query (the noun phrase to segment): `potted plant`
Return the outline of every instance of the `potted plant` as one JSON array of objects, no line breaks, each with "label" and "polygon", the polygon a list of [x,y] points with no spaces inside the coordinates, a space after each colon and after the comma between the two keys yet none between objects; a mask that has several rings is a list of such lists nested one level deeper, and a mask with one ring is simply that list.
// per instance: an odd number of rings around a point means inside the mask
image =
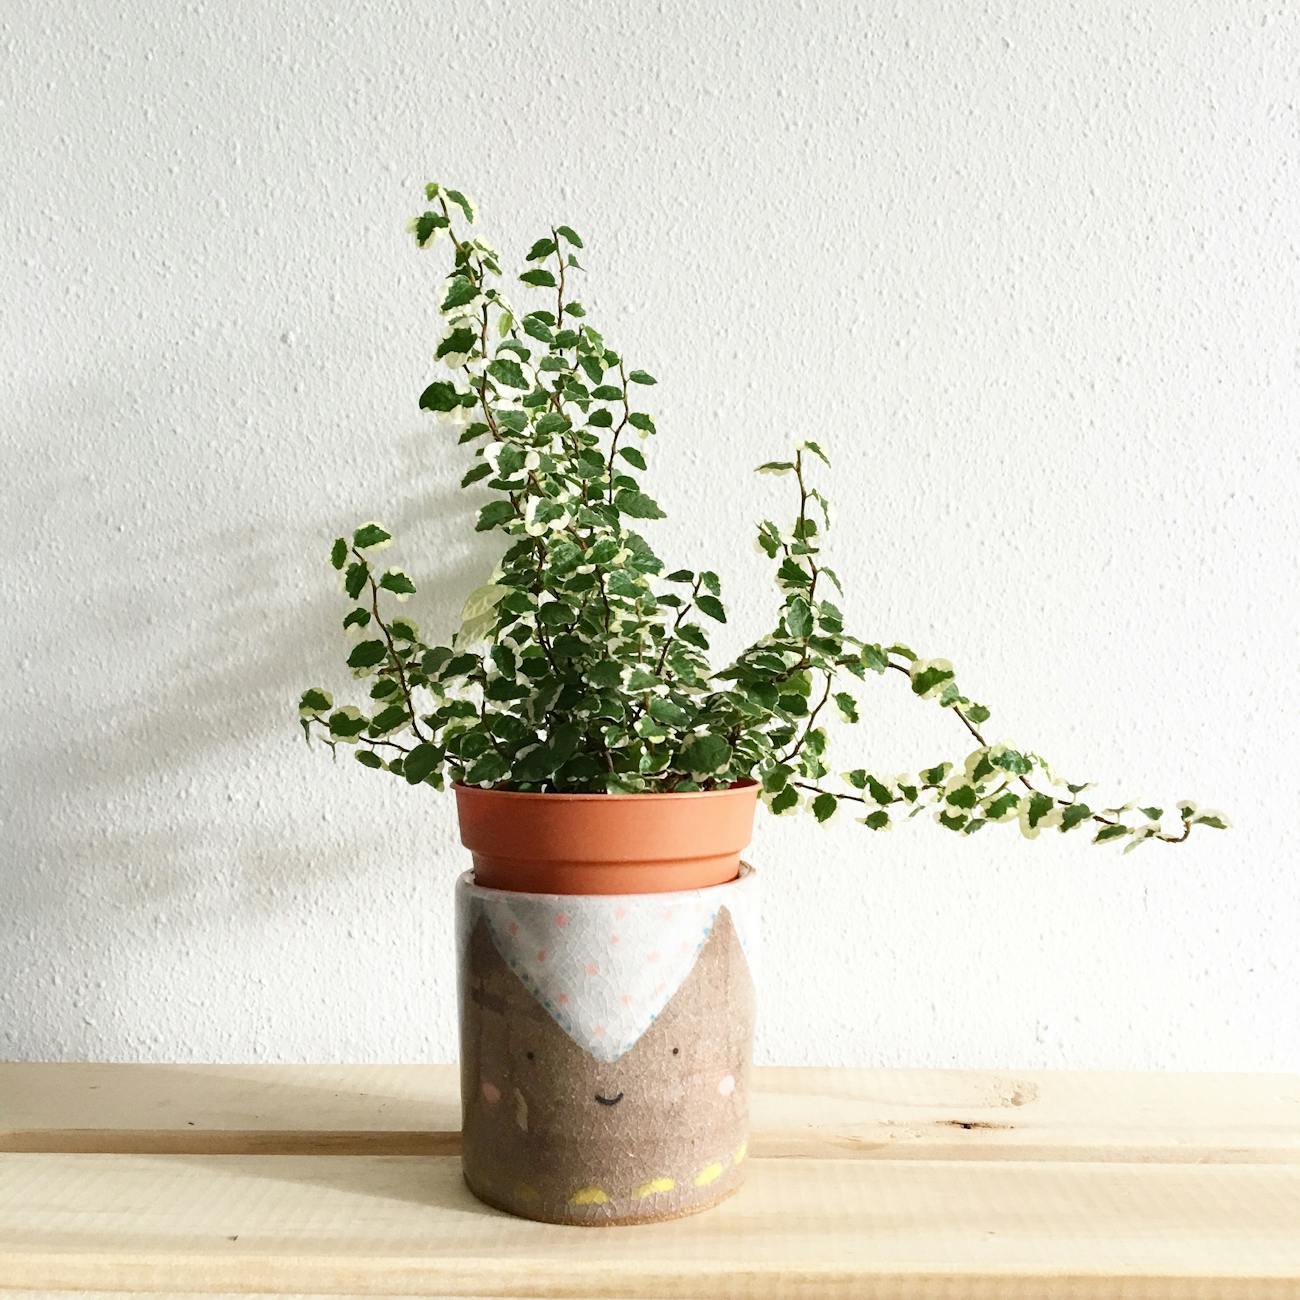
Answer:
[{"label": "potted plant", "polygon": [[[429,642],[400,606],[417,590],[405,570],[382,563],[391,534],[373,521],[334,541],[330,557],[348,599],[349,669],[369,685],[366,706],[339,705],[320,687],[300,697],[302,732],[414,787],[454,788],[463,838],[475,866],[458,884],[465,1176],[488,1202],[529,1217],[583,1223],[638,1221],[694,1212],[736,1189],[744,1168],[755,936],[755,875],[740,863],[759,798],[776,815],[807,808],[819,822],[847,812],[874,832],[925,813],[962,837],[993,824],[1016,824],[1024,835],[1089,832],[1097,843],[1183,842],[1195,825],[1224,828],[1224,818],[1190,804],[1092,807],[1083,784],[1059,782],[1038,754],[985,736],[990,711],[961,692],[950,662],[847,630],[835,601],[841,583],[821,555],[830,512],[815,475],[828,456],[813,440],[759,470],[790,480],[793,519],[760,522],[757,542],[774,564],[779,606],[772,627],[723,667],[711,663],[708,626],[727,621],[717,572],[666,564],[639,530],[664,514],[640,480],[655,425],[641,400],[656,380],[614,351],[571,292],[584,243],[570,226],[556,225],[532,245],[520,281],[534,297],[518,309],[503,295],[500,255],[470,231],[475,212],[465,194],[430,183],[427,210],[411,224],[420,248],[446,243],[453,261],[439,296],[443,327],[435,355],[447,372],[426,387],[419,403],[456,431],[470,461],[461,486],[486,495],[475,528],[501,534],[505,549],[489,581],[470,595],[457,633]],[[877,677],[901,679],[915,696],[949,712],[966,738],[965,752],[907,776],[831,768],[825,719],[859,720],[855,687]]]}]

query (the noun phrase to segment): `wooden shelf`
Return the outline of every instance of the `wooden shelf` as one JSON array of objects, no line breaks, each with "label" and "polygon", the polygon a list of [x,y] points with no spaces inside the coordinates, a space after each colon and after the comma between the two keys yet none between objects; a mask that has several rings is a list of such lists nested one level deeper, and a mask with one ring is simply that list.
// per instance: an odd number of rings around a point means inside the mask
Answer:
[{"label": "wooden shelf", "polygon": [[1035,1297],[1300,1297],[1300,1077],[769,1069],[758,1072],[749,1181],[739,1195],[710,1213],[665,1224],[623,1229],[560,1228],[517,1221],[478,1204],[459,1182],[456,1077],[448,1067],[282,1067],[0,1064],[0,1296],[275,1296],[766,1297],[943,1297],[947,1300]]}]

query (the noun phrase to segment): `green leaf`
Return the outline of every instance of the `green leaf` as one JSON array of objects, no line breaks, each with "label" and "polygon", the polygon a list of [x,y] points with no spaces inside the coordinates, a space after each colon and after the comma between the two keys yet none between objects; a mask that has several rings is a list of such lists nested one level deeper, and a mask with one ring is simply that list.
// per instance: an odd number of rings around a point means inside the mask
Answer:
[{"label": "green leaf", "polygon": [[665,514],[654,500],[640,491],[629,489],[622,489],[615,494],[614,504],[620,512],[632,518],[653,519],[665,518]]},{"label": "green leaf", "polygon": [[332,708],[333,704],[332,696],[320,688],[310,688],[300,696],[299,707],[299,714],[303,717],[315,716]]},{"label": "green leaf", "polygon": [[1094,837],[1093,843],[1101,843],[1121,837],[1130,833],[1128,827],[1121,824],[1103,826]]},{"label": "green leaf", "polygon": [[515,517],[515,508],[509,500],[497,500],[489,503],[480,510],[475,527],[475,531],[488,531]]},{"label": "green leaf", "polygon": [[653,385],[657,382],[653,376],[643,370],[638,369],[630,372],[627,377],[632,382],[644,385]]},{"label": "green leaf", "polygon": [[449,355],[466,355],[472,351],[477,341],[477,337],[474,331],[466,326],[456,329],[443,340],[436,351],[435,358],[440,359]]},{"label": "green leaf", "polygon": [[865,667],[878,673],[883,673],[888,667],[888,657],[879,644],[863,646],[862,655],[862,661]]},{"label": "green leaf", "polygon": [[832,793],[822,793],[817,795],[812,804],[812,810],[816,819],[820,823],[829,819],[838,810],[839,800]]},{"label": "green leaf", "polygon": [[355,561],[348,567],[345,578],[345,589],[348,596],[353,600],[357,599],[369,576],[369,565],[363,561]]},{"label": "green leaf", "polygon": [[523,329],[526,334],[548,345],[553,342],[554,334],[551,328],[545,323],[537,319],[536,314],[531,314],[523,320]]},{"label": "green leaf", "polygon": [[1216,829],[1229,829],[1229,824],[1226,819],[1215,813],[1204,813],[1193,818],[1192,824],[1205,826]]},{"label": "green leaf", "polygon": [[762,788],[765,793],[774,794],[785,788],[789,778],[793,773],[793,769],[787,765],[778,763],[762,773],[761,782]]},{"label": "green leaf", "polygon": [[527,390],[530,386],[518,362],[507,358],[497,358],[488,364],[486,368],[488,375],[501,384],[519,390]]},{"label": "green leaf", "polygon": [[380,580],[379,587],[396,594],[414,594],[417,589],[405,573],[397,569],[388,569]]},{"label": "green leaf", "polygon": [[1007,791],[990,800],[984,808],[984,814],[987,819],[995,821],[1000,820],[1018,809],[1020,802],[1019,796],[1013,792]]},{"label": "green leaf", "polygon": [[954,674],[951,668],[942,664],[933,662],[925,665],[915,664],[911,673],[912,691],[919,696],[924,696],[936,691],[946,683],[952,680]]},{"label": "green leaf", "polygon": [[493,471],[492,465],[484,460],[472,466],[461,479],[461,487],[467,487],[480,480],[491,475]]},{"label": "green leaf", "polygon": [[731,760],[731,746],[724,737],[710,734],[702,734],[694,737],[683,747],[679,757],[681,765],[693,773],[708,775],[725,768]]},{"label": "green leaf", "polygon": [[421,670],[426,676],[433,677],[437,675],[442,668],[452,657],[452,652],[448,647],[438,646],[430,649],[424,653],[421,662]]},{"label": "green leaf", "polygon": [[331,550],[330,561],[334,570],[342,570],[346,561],[348,553],[348,547],[346,539],[340,537],[334,540]]},{"label": "green leaf", "polygon": [[420,409],[438,412],[448,412],[462,405],[462,396],[452,382],[438,381],[429,385],[422,394],[419,401]]},{"label": "green leaf", "polygon": [[369,726],[369,720],[352,707],[335,711],[329,718],[328,723],[331,736],[337,739],[354,740]]},{"label": "green leaf", "polygon": [[843,717],[850,723],[855,723],[859,721],[855,698],[847,692],[837,692],[834,696],[835,702]]},{"label": "green leaf", "polygon": [[358,549],[364,549],[377,546],[392,539],[391,535],[380,525],[373,523],[368,523],[357,529],[353,537],[353,545]]},{"label": "green leaf", "polygon": [[888,828],[891,820],[889,813],[881,809],[872,812],[862,819],[863,824],[873,830],[882,830]]},{"label": "green leaf", "polygon": [[364,766],[373,769],[378,769],[383,767],[383,760],[372,750],[364,749],[360,749],[355,752],[355,759]]},{"label": "green leaf", "polygon": [[530,285],[540,287],[556,287],[556,280],[552,273],[545,269],[537,268],[522,273],[519,278],[523,282]]},{"label": "green leaf", "polygon": [[1091,810],[1088,805],[1076,802],[1063,808],[1061,827],[1062,832],[1070,830],[1091,817]]},{"label": "green leaf", "polygon": [[575,247],[580,248],[584,247],[583,242],[575,232],[571,228],[566,225],[559,225],[556,229],[558,234],[562,236],[566,241]]},{"label": "green leaf", "polygon": [[468,304],[478,295],[478,286],[468,277],[459,275],[452,278],[441,306],[443,312]]},{"label": "green leaf", "polygon": [[556,251],[556,244],[551,238],[543,238],[537,240],[532,246],[526,256],[526,260],[531,261],[544,259]]},{"label": "green leaf", "polygon": [[404,758],[403,769],[403,776],[408,783],[414,785],[422,782],[438,768],[443,756],[441,751],[434,743],[422,742],[414,747]]},{"label": "green leaf", "polygon": [[1048,795],[1036,791],[1029,794],[1027,809],[1027,821],[1030,829],[1036,829],[1041,821],[1055,807],[1055,801]]},{"label": "green leaf", "polygon": [[965,709],[965,714],[969,721],[976,725],[980,725],[988,720],[990,716],[989,710],[983,704],[973,704]]},{"label": "green leaf", "polygon": [[1017,751],[1010,749],[989,752],[989,761],[995,766],[1005,771],[1019,775],[1024,775],[1030,773],[1033,767],[1032,761]]},{"label": "green leaf", "polygon": [[508,772],[506,761],[493,749],[489,749],[466,771],[465,780],[467,784],[476,785],[489,783],[501,780]]},{"label": "green leaf", "polygon": [[720,600],[711,595],[701,594],[696,599],[696,607],[704,614],[721,623],[727,623],[725,610]]},{"label": "green leaf", "polygon": [[865,773],[865,787],[873,800],[882,806],[891,804],[896,801],[893,792],[876,777],[869,773]]},{"label": "green leaf", "polygon": [[1143,807],[1139,810],[1151,821],[1159,821],[1163,815],[1163,810],[1157,807],[1152,806],[1150,807]]},{"label": "green leaf", "polygon": [[472,224],[475,220],[475,215],[473,207],[470,201],[462,192],[452,189],[448,189],[444,192],[446,198],[457,205],[461,210],[468,222]]},{"label": "green leaf", "polygon": [[803,640],[809,636],[813,627],[812,613],[808,602],[801,596],[793,597],[787,606],[784,618],[787,627],[791,635],[797,639]]},{"label": "green leaf", "polygon": [[450,224],[444,216],[430,212],[426,212],[415,219],[414,231],[419,248],[425,247],[438,230],[445,228]]},{"label": "green leaf", "polygon": [[690,720],[690,714],[667,698],[655,697],[650,702],[648,713],[654,720],[668,726],[685,726]]},{"label": "green leaf", "polygon": [[359,642],[353,649],[346,662],[350,668],[366,668],[375,666],[385,658],[388,652],[386,642],[377,639]]},{"label": "green leaf", "polygon": [[771,798],[769,805],[770,810],[775,814],[779,815],[792,809],[798,804],[798,791],[792,786],[787,786]]},{"label": "green leaf", "polygon": [[641,412],[631,412],[628,416],[628,422],[637,429],[647,433],[656,433],[656,427],[652,419],[648,414]]},{"label": "green leaf", "polygon": [[372,719],[370,729],[372,735],[379,736],[391,731],[409,722],[410,716],[404,703],[394,703],[385,708]]},{"label": "green leaf", "polygon": [[618,454],[626,460],[637,469],[644,471],[647,467],[644,457],[640,451],[634,447],[620,447]]},{"label": "green leaf", "polygon": [[802,447],[810,451],[820,459],[829,468],[830,462],[822,448],[815,441],[806,441],[802,443]]}]

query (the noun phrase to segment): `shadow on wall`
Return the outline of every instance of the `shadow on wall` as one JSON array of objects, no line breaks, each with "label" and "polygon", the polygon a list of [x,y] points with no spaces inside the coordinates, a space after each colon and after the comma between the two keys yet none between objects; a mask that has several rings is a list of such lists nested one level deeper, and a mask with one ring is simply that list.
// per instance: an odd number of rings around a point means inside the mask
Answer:
[{"label": "shadow on wall", "polygon": [[[17,859],[0,880],[0,900],[11,899],[0,942],[40,950],[51,941],[46,926],[71,925],[79,900],[109,917],[151,927],[248,909],[262,914],[286,888],[312,892],[323,878],[346,874],[375,852],[356,816],[317,815],[293,764],[305,751],[294,708],[300,690],[314,683],[362,703],[367,684],[353,681],[344,663],[350,642],[340,623],[350,605],[327,561],[330,539],[369,517],[381,518],[398,540],[382,557],[410,572],[420,591],[403,609],[433,637],[454,631],[465,594],[482,581],[493,560],[485,540],[472,544],[475,504],[430,463],[455,445],[443,431],[404,435],[383,482],[365,489],[378,505],[368,517],[260,488],[250,477],[269,472],[258,450],[237,445],[218,455],[205,447],[174,502],[159,508],[156,480],[143,498],[135,463],[81,470],[51,463],[40,476],[60,498],[59,527],[73,530],[61,576],[65,594],[45,593],[42,628],[22,728],[41,741],[7,765],[4,823]],[[202,520],[232,514],[226,493],[248,501],[249,523],[205,531]],[[329,779],[327,750],[315,747],[320,778]],[[98,446],[93,459],[112,462],[112,449]],[[39,726],[42,706],[57,726]]]}]

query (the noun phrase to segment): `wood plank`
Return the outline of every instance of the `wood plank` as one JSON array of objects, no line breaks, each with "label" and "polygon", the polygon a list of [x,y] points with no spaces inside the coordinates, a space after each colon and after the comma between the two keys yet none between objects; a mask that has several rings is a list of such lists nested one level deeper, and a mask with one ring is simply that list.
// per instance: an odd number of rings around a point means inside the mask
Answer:
[{"label": "wood plank", "polygon": [[[1300,1075],[1192,1075],[768,1068],[757,1071],[754,1094],[754,1155],[768,1158],[962,1159],[1216,1163],[1300,1163]],[[454,1067],[59,1065],[0,1064],[0,1151],[35,1151],[208,1154],[454,1155],[458,1150],[459,1107]]]},{"label": "wood plank", "polygon": [[1294,1168],[1270,1164],[1166,1165],[1030,1161],[756,1160],[743,1193],[707,1215],[634,1229],[602,1231],[524,1223],[490,1211],[468,1196],[453,1158],[301,1156],[134,1156],[11,1154],[0,1157],[0,1289],[219,1295],[238,1293],[649,1298],[690,1296],[861,1297],[1117,1297],[1198,1296],[1263,1298],[1300,1295],[1300,1178]]}]

